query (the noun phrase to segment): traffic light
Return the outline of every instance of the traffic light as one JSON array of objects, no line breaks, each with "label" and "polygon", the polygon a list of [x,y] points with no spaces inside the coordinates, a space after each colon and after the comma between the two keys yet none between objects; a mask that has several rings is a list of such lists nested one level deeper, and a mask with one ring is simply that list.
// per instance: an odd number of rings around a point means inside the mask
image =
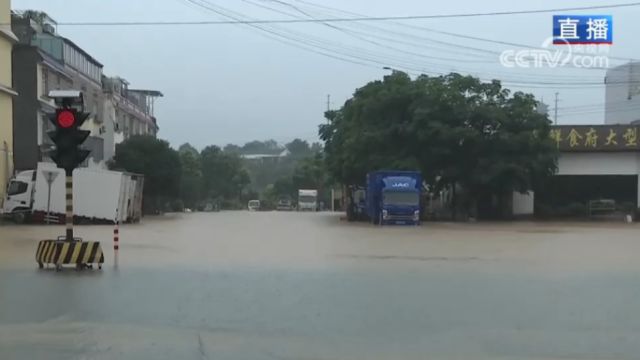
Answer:
[{"label": "traffic light", "polygon": [[49,119],[54,124],[55,128],[47,133],[55,145],[55,149],[49,154],[52,160],[56,163],[59,168],[64,168],[67,174],[71,174],[73,170],[85,160],[91,151],[83,149],[80,145],[86,140],[90,133],[88,130],[81,130],[80,127],[90,114],[85,112],[80,112],[72,108],[65,107],[56,109],[55,113],[49,115]]}]

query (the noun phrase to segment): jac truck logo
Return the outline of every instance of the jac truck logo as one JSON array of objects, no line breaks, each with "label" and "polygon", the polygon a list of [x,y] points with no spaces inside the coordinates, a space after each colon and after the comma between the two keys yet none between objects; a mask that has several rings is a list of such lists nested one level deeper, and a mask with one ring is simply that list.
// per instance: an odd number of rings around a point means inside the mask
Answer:
[{"label": "jac truck logo", "polygon": [[391,187],[396,188],[409,188],[411,184],[407,183],[396,182],[392,184]]}]

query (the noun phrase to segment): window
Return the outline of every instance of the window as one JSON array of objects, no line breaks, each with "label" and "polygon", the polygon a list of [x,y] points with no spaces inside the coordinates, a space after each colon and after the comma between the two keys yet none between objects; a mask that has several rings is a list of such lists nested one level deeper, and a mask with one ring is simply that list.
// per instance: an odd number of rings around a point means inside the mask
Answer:
[{"label": "window", "polygon": [[49,77],[48,70],[47,70],[44,68],[43,67],[42,74],[42,92],[41,96],[45,96],[48,94],[49,90]]},{"label": "window", "polygon": [[419,194],[416,192],[401,192],[385,191],[383,194],[383,203],[391,205],[415,205],[419,204]]},{"label": "window", "polygon": [[7,191],[7,195],[11,196],[12,195],[22,194],[23,193],[27,191],[28,185],[27,183],[18,181],[12,181],[9,185]]}]

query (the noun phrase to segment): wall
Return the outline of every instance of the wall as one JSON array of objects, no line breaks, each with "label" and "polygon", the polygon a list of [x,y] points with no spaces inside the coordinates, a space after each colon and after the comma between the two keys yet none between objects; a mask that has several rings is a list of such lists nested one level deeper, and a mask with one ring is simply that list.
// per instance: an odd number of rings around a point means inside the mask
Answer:
[{"label": "wall", "polygon": [[12,82],[11,71],[11,57],[12,43],[4,37],[0,37],[0,84],[6,87],[11,87]]},{"label": "wall", "polygon": [[561,154],[558,160],[558,171],[557,175],[634,175],[639,173],[638,160],[638,155],[634,152],[614,152],[608,153],[602,152],[566,153]]},{"label": "wall", "polygon": [[113,158],[115,154],[116,136],[116,112],[112,97],[108,95],[105,95],[102,109],[103,113],[104,132],[103,136],[104,142],[104,159],[107,161]]},{"label": "wall", "polygon": [[10,24],[10,0],[0,0],[0,28],[0,68],[0,169],[0,206],[4,198],[7,183],[13,172],[13,98],[15,94],[13,90],[12,73],[12,46],[16,39],[11,31]]},{"label": "wall", "polygon": [[516,192],[513,193],[513,204],[512,202],[513,215],[517,216],[532,215],[534,214],[534,192],[532,191],[527,192],[529,193],[523,194]]},{"label": "wall", "polygon": [[12,112],[12,100],[11,96],[0,93],[0,205],[2,204],[4,197],[7,184],[13,172],[13,162],[12,160],[13,154],[11,134]]},{"label": "wall", "polygon": [[38,65],[39,57],[36,49],[30,46],[16,45],[13,54],[13,81],[15,89],[20,95],[14,99],[13,133],[14,145],[14,157],[16,170],[25,170],[34,169],[38,161],[39,154],[38,143],[38,125],[40,121],[38,114],[38,110],[40,106],[38,100],[38,90],[39,86]]}]

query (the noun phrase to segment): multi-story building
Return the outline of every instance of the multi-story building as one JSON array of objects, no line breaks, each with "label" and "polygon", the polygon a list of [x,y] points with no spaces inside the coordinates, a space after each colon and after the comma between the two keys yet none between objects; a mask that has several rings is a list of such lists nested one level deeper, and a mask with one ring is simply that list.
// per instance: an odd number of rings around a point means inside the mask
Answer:
[{"label": "multi-story building", "polygon": [[115,145],[134,135],[145,135],[156,136],[159,129],[157,125],[156,119],[153,114],[154,102],[156,98],[164,96],[161,92],[153,90],[139,90],[129,89],[129,84],[125,79],[118,77],[109,77],[103,76],[102,83],[103,87],[104,101],[103,105],[105,140],[105,151],[104,155],[105,159],[110,159],[115,153]]},{"label": "multi-story building", "polygon": [[55,110],[54,103],[48,96],[51,90],[59,89],[63,90],[70,89],[79,90],[83,93],[85,110],[91,114],[82,127],[92,133],[82,146],[92,151],[86,166],[102,166],[115,155],[115,145],[133,135],[147,135],[156,136],[158,128],[153,112],[155,98],[163,96],[161,92],[153,90],[141,90],[129,89],[127,80],[117,77],[110,78],[103,75],[102,64],[70,40],[57,34],[55,22],[44,13],[35,11],[14,12],[11,18],[12,29],[19,41],[13,52],[13,75],[15,87],[21,95],[16,99],[16,110],[13,116],[14,138],[17,145],[14,154],[16,170],[33,169],[39,161],[49,161],[47,154],[52,142],[46,132],[54,128],[47,116]]},{"label": "multi-story building", "polygon": [[13,171],[13,125],[12,121],[13,115],[13,102],[14,98],[17,94],[13,87],[11,70],[12,66],[12,47],[18,40],[11,30],[10,21],[10,0],[0,0],[0,206],[4,197],[7,183]]},{"label": "multi-story building", "polygon": [[613,68],[607,71],[605,81],[606,86],[605,105],[605,124],[628,124],[633,122],[640,121],[640,62],[630,62],[630,63]]},{"label": "multi-story building", "polygon": [[91,115],[83,127],[92,131],[84,146],[92,151],[87,164],[104,162],[104,144],[102,124],[102,65],[72,41],[56,34],[54,22],[43,13],[29,12],[14,12],[11,20],[13,32],[17,35],[19,41],[13,52],[13,72],[14,86],[21,95],[15,99],[16,107],[13,115],[14,141],[16,146],[13,152],[16,170],[34,169],[38,161],[47,161],[47,150],[52,144],[46,133],[54,127],[46,115],[54,110],[53,101],[48,98],[49,91],[56,89],[75,89],[83,91],[85,108]]}]

